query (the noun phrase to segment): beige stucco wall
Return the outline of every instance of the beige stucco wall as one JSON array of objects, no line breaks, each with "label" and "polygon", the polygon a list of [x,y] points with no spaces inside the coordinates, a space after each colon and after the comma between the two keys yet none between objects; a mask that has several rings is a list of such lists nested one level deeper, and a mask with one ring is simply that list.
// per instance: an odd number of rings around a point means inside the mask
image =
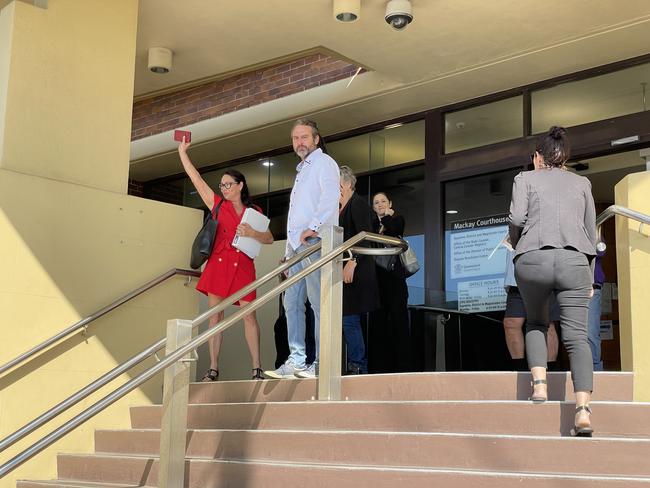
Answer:
[{"label": "beige stucco wall", "polygon": [[[4,363],[46,338],[173,267],[187,267],[188,251],[202,217],[199,211],[0,169],[0,266],[3,278],[0,282],[0,340],[3,345],[0,355],[0,363]],[[174,278],[97,321],[89,328],[87,337],[77,334],[22,367],[0,376],[0,435],[5,436],[67,396],[162,337],[169,318],[193,318],[198,310],[197,296],[192,287],[184,287],[182,278]],[[156,402],[160,400],[161,380],[156,378],[37,457],[0,482],[0,487],[15,486],[15,478],[50,478],[55,476],[55,453],[60,451],[91,452],[93,448],[92,432],[96,428],[129,427],[128,405]],[[28,442],[22,442],[2,453],[2,462],[15,455]],[[50,431],[52,427],[38,431],[39,437]],[[92,402],[86,399],[82,406],[89,406]],[[115,384],[122,384],[129,374]],[[26,440],[36,440],[35,434]]]},{"label": "beige stucco wall", "polygon": [[[45,10],[23,2],[14,2],[2,10],[0,24],[0,101],[0,115],[5,105],[5,116],[0,118],[0,168],[126,193],[129,165],[122,162],[129,160],[131,115],[132,111],[138,0],[52,0]],[[5,93],[3,98],[3,77]]]},{"label": "beige stucco wall", "polygon": [[[132,97],[138,0],[49,0],[47,10],[22,2],[13,2],[0,11],[0,271],[0,364],[5,362],[140,285],[174,267],[187,267],[190,245],[203,217],[200,211],[127,196]],[[168,318],[193,318],[198,312],[198,299],[193,287],[184,287],[182,278],[174,278],[97,321],[84,336],[76,333],[31,361],[0,376],[0,434],[2,438],[164,335]],[[94,428],[129,427],[128,405],[160,401],[162,379],[155,378],[1,480],[0,488],[13,487],[17,478],[47,479],[56,477],[56,453],[61,451],[92,452]],[[1,453],[0,462],[5,462],[30,443],[62,423],[61,419]],[[106,388],[72,411],[87,407],[107,392]],[[134,376],[133,372],[118,380],[117,385]]]},{"label": "beige stucco wall", "polygon": [[[639,223],[623,217],[616,217],[617,266],[619,293],[619,316],[620,324],[622,369],[626,371],[634,371],[634,399],[638,401],[650,401],[650,337],[650,313],[647,303],[650,296],[650,239],[648,226],[639,233]],[[629,174],[615,186],[615,200],[617,204],[650,215],[650,172]]]}]

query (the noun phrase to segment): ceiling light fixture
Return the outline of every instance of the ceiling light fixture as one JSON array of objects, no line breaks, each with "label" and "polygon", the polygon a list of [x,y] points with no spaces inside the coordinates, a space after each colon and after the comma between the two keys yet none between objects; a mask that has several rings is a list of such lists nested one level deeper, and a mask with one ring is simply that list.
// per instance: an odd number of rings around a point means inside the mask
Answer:
[{"label": "ceiling light fixture", "polygon": [[165,74],[172,70],[172,62],[173,54],[170,49],[162,47],[151,47],[148,52],[148,66],[149,70],[157,74]]},{"label": "ceiling light fixture", "polygon": [[456,210],[447,210],[446,213],[449,214],[458,214],[458,211]]},{"label": "ceiling light fixture", "polygon": [[274,166],[274,163],[270,161],[266,160],[262,162],[262,164],[263,166],[268,167]]},{"label": "ceiling light fixture", "polygon": [[361,0],[333,0],[333,15],[336,20],[343,23],[351,23],[359,19],[361,7]]},{"label": "ceiling light fixture", "polygon": [[395,124],[390,124],[384,127],[384,129],[392,129],[400,127],[404,125],[404,123],[393,123]]}]

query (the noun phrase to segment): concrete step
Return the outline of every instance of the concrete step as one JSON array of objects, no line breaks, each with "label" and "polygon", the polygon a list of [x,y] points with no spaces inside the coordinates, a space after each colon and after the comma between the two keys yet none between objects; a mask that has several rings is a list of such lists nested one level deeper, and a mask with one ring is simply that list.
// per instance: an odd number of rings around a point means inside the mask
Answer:
[{"label": "concrete step", "polygon": [[[418,373],[348,376],[342,378],[342,397],[351,400],[526,400],[531,394],[530,373],[502,372],[449,372],[445,373]],[[316,380],[305,380],[235,381],[191,384],[190,389],[190,403],[229,403],[281,401],[306,401],[316,397]],[[597,372],[594,376],[594,401],[633,401],[633,373],[624,373]],[[548,374],[550,400],[569,400],[574,398],[570,373],[557,372]]]},{"label": "concrete step", "polygon": [[47,480],[41,481],[19,480],[16,486],[20,488],[142,488],[143,485],[126,484],[116,483],[100,483],[80,481],[70,480]]},{"label": "concrete step", "polygon": [[[650,439],[598,439],[554,438],[539,436],[505,436],[466,434],[436,434],[432,433],[323,431],[317,432],[293,431],[272,431],[195,430],[188,432],[186,457],[227,460],[250,460],[306,463],[347,464],[386,467],[469,469],[492,471],[513,471],[527,473],[568,473],[585,475],[630,476],[650,477]],[[106,454],[159,456],[160,431],[155,430],[107,430],[95,432],[96,452]]]},{"label": "concrete step", "polygon": [[[565,474],[524,473],[450,469],[396,468],[365,466],[335,466],[325,463],[313,464],[299,463],[222,461],[216,460],[193,459],[186,462],[186,488],[203,488],[211,486],[228,487],[282,488],[293,486],[356,488],[360,487],[389,488],[407,485],[411,488],[429,488],[433,486],[455,487],[510,488],[525,486],[535,488],[603,488],[644,487],[650,486],[650,478],[589,476]],[[92,456],[59,456],[58,468],[60,478],[70,480],[77,478],[99,481],[103,480],[152,486],[157,486],[158,466],[157,459],[152,457],[96,455]]]},{"label": "concrete step", "polygon": [[[439,432],[522,435],[567,436],[573,426],[575,404],[568,402],[548,402],[537,405],[523,401],[415,401],[377,402],[371,401],[323,402],[306,402],[268,403],[245,403],[190,405],[188,411],[188,429],[277,430],[338,430],[416,432]],[[600,437],[650,438],[650,404],[626,402],[601,402],[592,404],[593,411],[592,420],[596,435]],[[136,429],[160,429],[161,406],[140,406],[130,408],[132,427]]]}]

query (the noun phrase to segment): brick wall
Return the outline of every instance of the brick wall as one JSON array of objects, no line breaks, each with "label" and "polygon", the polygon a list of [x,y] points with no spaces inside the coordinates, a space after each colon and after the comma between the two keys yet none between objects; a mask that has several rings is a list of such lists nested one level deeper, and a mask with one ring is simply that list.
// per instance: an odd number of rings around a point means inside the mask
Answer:
[{"label": "brick wall", "polygon": [[173,183],[168,183],[161,182],[154,184],[145,184],[142,197],[154,200],[179,205],[184,205],[184,194],[183,187]]},{"label": "brick wall", "polygon": [[237,75],[233,77],[170,93],[138,101],[133,104],[132,140],[156,134],[203,120],[214,118],[224,114],[259,104],[352,76],[358,70],[356,65],[322,54],[313,54],[300,59]]},{"label": "brick wall", "polygon": [[144,187],[143,183],[137,181],[129,178],[128,183],[128,195],[143,197],[144,195]]}]

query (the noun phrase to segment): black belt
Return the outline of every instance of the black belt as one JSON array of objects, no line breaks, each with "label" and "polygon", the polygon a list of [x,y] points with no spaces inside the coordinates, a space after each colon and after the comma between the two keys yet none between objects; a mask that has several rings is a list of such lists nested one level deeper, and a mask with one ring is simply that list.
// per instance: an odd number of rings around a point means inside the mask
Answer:
[{"label": "black belt", "polygon": [[594,284],[591,286],[595,289],[602,289],[602,284]]}]

